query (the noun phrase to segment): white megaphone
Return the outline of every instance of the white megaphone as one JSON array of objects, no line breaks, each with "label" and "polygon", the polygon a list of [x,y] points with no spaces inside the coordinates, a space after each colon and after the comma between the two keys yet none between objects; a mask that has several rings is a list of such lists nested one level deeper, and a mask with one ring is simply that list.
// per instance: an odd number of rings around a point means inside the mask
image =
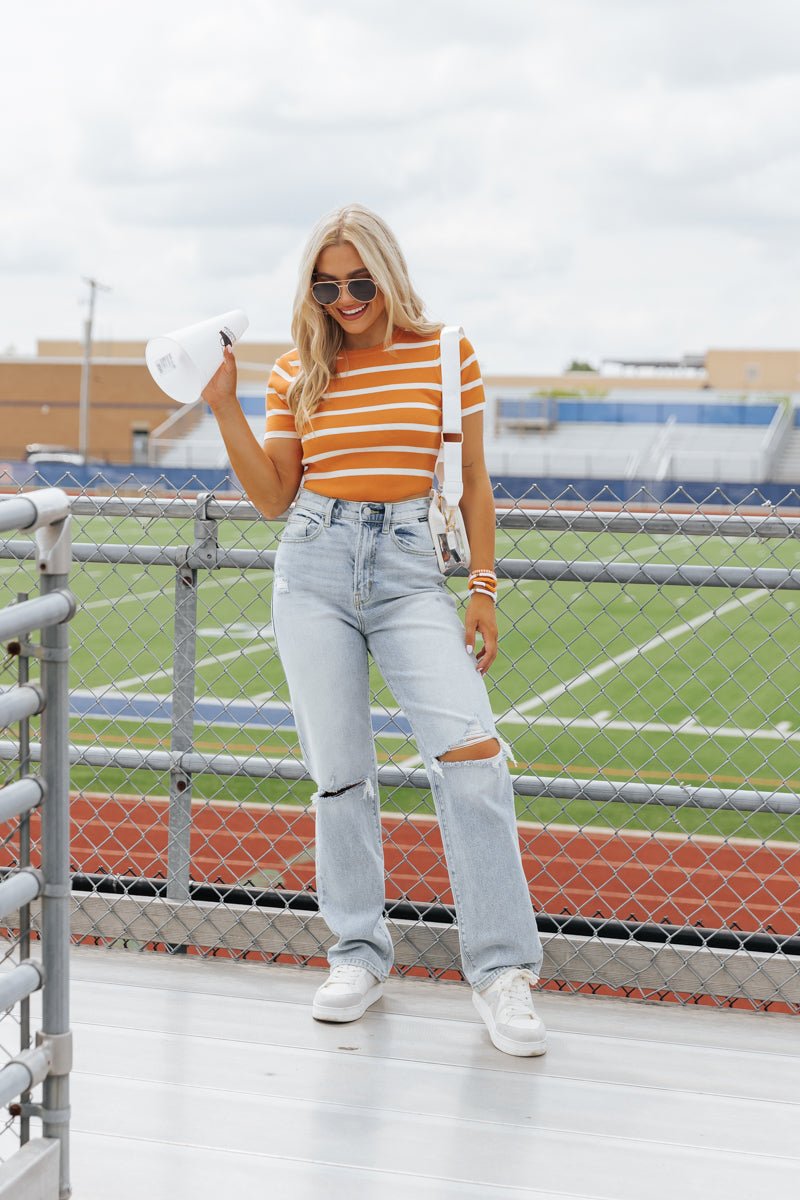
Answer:
[{"label": "white megaphone", "polygon": [[172,399],[182,404],[191,404],[199,399],[202,391],[222,363],[225,346],[234,344],[248,328],[249,321],[244,311],[236,309],[149,340],[146,346],[145,355],[147,367],[156,384]]}]

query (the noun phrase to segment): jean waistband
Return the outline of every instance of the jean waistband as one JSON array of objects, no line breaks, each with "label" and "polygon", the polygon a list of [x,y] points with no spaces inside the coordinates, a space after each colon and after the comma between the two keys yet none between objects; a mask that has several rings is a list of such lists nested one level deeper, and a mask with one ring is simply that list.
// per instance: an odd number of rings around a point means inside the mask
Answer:
[{"label": "jean waistband", "polygon": [[350,501],[329,497],[301,488],[295,502],[295,507],[304,511],[314,512],[323,516],[326,524],[336,521],[345,521],[375,525],[385,528],[427,515],[430,505],[430,496],[396,502]]}]

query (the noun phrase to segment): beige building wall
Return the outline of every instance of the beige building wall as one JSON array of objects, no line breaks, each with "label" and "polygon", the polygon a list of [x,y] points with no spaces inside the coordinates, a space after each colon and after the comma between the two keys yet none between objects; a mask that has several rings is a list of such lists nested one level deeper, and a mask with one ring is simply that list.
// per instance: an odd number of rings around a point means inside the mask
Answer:
[{"label": "beige building wall", "polygon": [[[38,359],[0,359],[0,459],[24,459],[27,446],[36,443],[59,446],[74,451],[78,450],[82,347],[78,341],[41,340],[37,343]],[[132,342],[94,342],[90,379],[89,430],[89,458],[114,462],[131,461],[134,430],[146,430],[152,434],[178,407],[155,385],[144,363],[144,341]],[[237,349],[240,382],[264,387],[269,365],[290,347],[287,343],[244,343]]]},{"label": "beige building wall", "polygon": [[711,349],[706,353],[706,368],[710,387],[721,390],[772,391],[791,393],[800,391],[800,350],[745,350]]},{"label": "beige building wall", "polygon": [[[79,407],[81,380],[81,364],[75,362],[47,363],[0,362],[0,456],[7,459],[23,459],[27,444],[42,443],[77,450],[79,442]],[[99,459],[124,462],[131,460],[133,428],[154,430],[176,407],[153,383],[144,365],[112,364],[106,361],[92,363],[90,378],[89,456]]]},{"label": "beige building wall", "polygon": [[506,388],[510,391],[531,392],[545,391],[577,393],[590,397],[600,397],[616,389],[635,391],[652,390],[694,390],[705,385],[704,377],[632,376],[611,376],[590,372],[569,372],[559,375],[483,375],[486,386]]}]

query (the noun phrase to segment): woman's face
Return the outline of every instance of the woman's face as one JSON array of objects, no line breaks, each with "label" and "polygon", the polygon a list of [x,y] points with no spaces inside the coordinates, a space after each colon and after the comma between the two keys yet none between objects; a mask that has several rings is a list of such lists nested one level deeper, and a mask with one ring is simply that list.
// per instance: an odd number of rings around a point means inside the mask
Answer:
[{"label": "woman's face", "polygon": [[[385,336],[387,319],[384,297],[379,290],[374,299],[366,303],[360,303],[351,297],[347,288],[342,286],[337,302],[324,306],[325,310],[343,329],[345,346],[354,349],[368,347],[380,343]],[[325,248],[317,258],[314,276],[314,281],[335,281],[343,284],[346,280],[354,278],[369,278],[369,272],[352,244],[346,242]]]}]

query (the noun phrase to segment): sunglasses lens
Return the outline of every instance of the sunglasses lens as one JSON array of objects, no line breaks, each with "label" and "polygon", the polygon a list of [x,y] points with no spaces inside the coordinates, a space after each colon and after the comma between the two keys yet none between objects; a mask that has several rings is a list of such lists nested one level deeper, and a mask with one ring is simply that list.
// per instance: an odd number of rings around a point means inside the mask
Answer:
[{"label": "sunglasses lens", "polygon": [[351,296],[356,300],[362,303],[366,303],[374,299],[377,293],[377,287],[374,280],[365,278],[350,280],[348,284],[348,289]]},{"label": "sunglasses lens", "polygon": [[339,292],[339,288],[338,284],[329,282],[315,282],[312,287],[312,293],[316,301],[322,305],[330,305],[334,303],[338,300]]}]

